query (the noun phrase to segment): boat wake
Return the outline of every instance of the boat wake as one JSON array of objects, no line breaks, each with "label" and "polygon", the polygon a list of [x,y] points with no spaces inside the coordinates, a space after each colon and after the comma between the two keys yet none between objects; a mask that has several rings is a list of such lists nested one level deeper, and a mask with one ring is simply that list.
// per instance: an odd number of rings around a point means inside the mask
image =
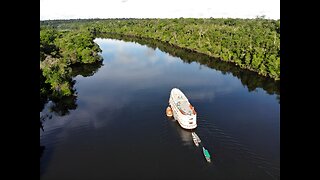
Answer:
[{"label": "boat wake", "polygon": [[222,145],[224,149],[228,149],[236,155],[237,159],[241,160],[242,158],[246,158],[248,161],[252,163],[257,167],[263,170],[263,171],[274,179],[280,179],[280,167],[266,159],[265,157],[256,153],[248,147],[241,143],[238,139],[227,133],[218,127],[213,123],[209,121],[207,121],[202,118],[198,116],[198,134],[200,134],[206,144],[208,144],[208,147],[212,147],[213,143],[217,143],[217,142]]}]

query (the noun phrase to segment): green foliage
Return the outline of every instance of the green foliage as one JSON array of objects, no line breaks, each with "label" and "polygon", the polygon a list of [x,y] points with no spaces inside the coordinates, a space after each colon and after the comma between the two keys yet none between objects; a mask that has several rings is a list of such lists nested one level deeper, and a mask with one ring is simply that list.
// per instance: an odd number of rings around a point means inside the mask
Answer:
[{"label": "green foliage", "polygon": [[90,32],[86,30],[76,30],[74,31],[69,31],[62,34],[61,33],[61,38],[57,38],[55,41],[56,45],[61,49],[62,53],[61,53],[68,63],[72,64],[77,63],[91,63],[101,59],[98,55],[97,52],[101,52],[101,50],[98,45],[96,45],[93,41],[94,37],[91,32]]},{"label": "green foliage", "polygon": [[[94,37],[90,31],[81,29],[81,30],[64,31],[58,30],[48,27],[42,27],[40,30],[40,69],[43,75],[44,83],[49,84],[50,86],[50,91],[52,98],[58,99],[67,96],[73,95],[74,91],[72,81],[72,70],[70,66],[77,63],[82,63],[86,64],[89,63],[93,63],[102,60],[98,52],[102,52],[98,45],[93,42]],[[41,87],[41,94],[48,93],[50,92],[48,90]]]},{"label": "green foliage", "polygon": [[[120,34],[158,40],[181,47],[204,53],[214,57],[218,57],[223,60],[233,62],[242,67],[257,72],[262,75],[269,76],[275,79],[280,79],[280,48],[280,20],[274,20],[264,19],[263,16],[254,19],[216,19],[212,18],[208,19],[183,18],[175,19],[99,19],[77,20],[67,20],[41,21],[41,25],[52,26],[62,30],[79,29],[86,29],[94,36],[104,33]],[[268,59],[272,54],[275,58]],[[85,56],[89,53],[87,52],[83,54]],[[273,60],[277,62],[270,62]],[[262,68],[259,67],[263,64]]]},{"label": "green foliage", "polygon": [[45,82],[51,85],[51,89],[55,97],[56,96],[64,96],[71,95],[72,93],[70,87],[68,83],[68,75],[71,69],[67,67],[67,64],[60,60],[59,59],[48,56],[44,61],[40,62],[40,68],[41,68],[43,72],[43,76],[46,78]]},{"label": "green foliage", "polygon": [[42,61],[44,60],[46,56],[50,55],[55,57],[59,55],[58,49],[55,45],[54,42],[55,38],[56,40],[57,34],[56,30],[48,28],[46,28],[40,31],[40,61]]}]

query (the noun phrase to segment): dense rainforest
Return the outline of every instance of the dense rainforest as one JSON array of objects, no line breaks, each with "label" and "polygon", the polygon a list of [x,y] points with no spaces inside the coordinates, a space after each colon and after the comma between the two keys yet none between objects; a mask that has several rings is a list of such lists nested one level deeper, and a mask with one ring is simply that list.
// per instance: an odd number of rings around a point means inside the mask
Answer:
[{"label": "dense rainforest", "polygon": [[95,37],[105,33],[112,33],[145,38],[149,38],[162,41],[179,47],[201,53],[218,58],[223,61],[232,62],[241,68],[256,72],[260,75],[270,77],[276,80],[280,80],[280,20],[272,20],[259,17],[255,19],[235,19],[211,18],[201,19],[189,18],[167,19],[97,19],[75,20],[58,20],[40,21],[41,25],[63,30],[71,30],[88,29]]},{"label": "dense rainforest", "polygon": [[[58,113],[65,114],[63,111],[64,107],[59,108],[60,103],[62,107],[69,103],[71,109],[73,109],[75,105],[75,91],[73,87],[74,81],[71,79],[76,76],[79,64],[85,64],[84,68],[88,66],[98,67],[102,65],[102,57],[98,54],[101,50],[98,45],[93,42],[94,36],[87,30],[82,30],[64,31],[58,30],[48,27],[40,27],[40,111],[42,110],[44,105],[49,99],[55,102],[54,110],[56,107]],[[93,70],[89,68],[90,73]]]}]

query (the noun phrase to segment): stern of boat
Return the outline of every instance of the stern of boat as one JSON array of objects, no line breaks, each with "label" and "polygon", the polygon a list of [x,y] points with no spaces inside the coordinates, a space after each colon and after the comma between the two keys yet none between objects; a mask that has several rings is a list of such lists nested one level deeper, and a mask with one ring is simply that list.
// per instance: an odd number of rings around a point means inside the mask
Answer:
[{"label": "stern of boat", "polygon": [[190,115],[192,116],[186,115],[182,117],[180,118],[182,119],[178,120],[178,121],[182,128],[183,127],[185,129],[195,129],[197,126],[196,115]]}]

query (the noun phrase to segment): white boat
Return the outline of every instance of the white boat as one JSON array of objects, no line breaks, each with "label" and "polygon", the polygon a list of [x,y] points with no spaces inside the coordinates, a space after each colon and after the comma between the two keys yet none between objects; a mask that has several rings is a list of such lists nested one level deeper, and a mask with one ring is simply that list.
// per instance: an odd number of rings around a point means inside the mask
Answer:
[{"label": "white boat", "polygon": [[196,146],[198,147],[199,145],[199,143],[195,136],[192,136],[193,141]]},{"label": "white boat", "polygon": [[200,145],[198,144],[202,142],[201,141],[200,139],[195,132],[192,132],[191,134],[194,142],[197,147]]},{"label": "white boat", "polygon": [[169,100],[169,104],[172,109],[174,119],[176,119],[181,127],[187,129],[193,129],[197,127],[197,125],[196,112],[194,108],[189,102],[186,96],[178,89],[177,88],[173,88],[171,91]]}]

